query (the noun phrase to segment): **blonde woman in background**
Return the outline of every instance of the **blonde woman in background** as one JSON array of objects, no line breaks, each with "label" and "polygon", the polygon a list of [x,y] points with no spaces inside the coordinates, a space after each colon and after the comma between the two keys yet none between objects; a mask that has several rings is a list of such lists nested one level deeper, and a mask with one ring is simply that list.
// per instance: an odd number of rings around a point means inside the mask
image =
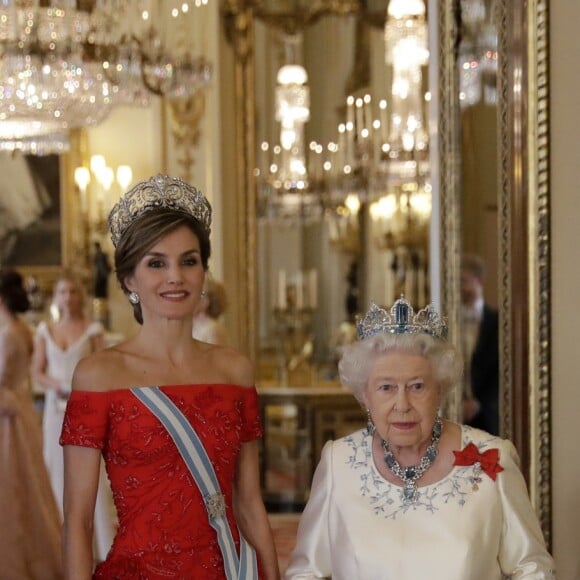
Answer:
[{"label": "blonde woman in background", "polygon": [[[68,398],[70,394],[72,376],[75,368],[80,359],[104,347],[103,329],[100,323],[89,321],[84,312],[84,294],[78,281],[68,276],[63,276],[55,283],[53,295],[54,304],[58,310],[58,321],[52,324],[41,322],[37,330],[33,368],[33,372],[36,383],[46,391],[43,419],[44,457],[49,473],[52,487],[62,518],[64,478],[63,451],[59,444],[59,439]],[[102,466],[95,511],[95,529],[96,557],[99,562],[105,559],[114,538],[115,530],[112,499],[109,484]]]}]

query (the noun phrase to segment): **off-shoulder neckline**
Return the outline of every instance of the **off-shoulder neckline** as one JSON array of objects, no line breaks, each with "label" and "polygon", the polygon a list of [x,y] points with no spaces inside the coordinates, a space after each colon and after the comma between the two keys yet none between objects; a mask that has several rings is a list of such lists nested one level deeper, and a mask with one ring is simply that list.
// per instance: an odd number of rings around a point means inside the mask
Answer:
[{"label": "off-shoulder neckline", "polygon": [[72,394],[76,393],[81,394],[103,394],[126,393],[136,389],[141,389],[155,387],[165,390],[170,389],[186,388],[187,389],[207,387],[231,387],[251,390],[255,389],[255,385],[247,386],[235,383],[192,383],[188,384],[179,384],[157,385],[137,385],[133,387],[127,387],[115,388],[107,390],[90,390],[76,389],[72,391]]}]

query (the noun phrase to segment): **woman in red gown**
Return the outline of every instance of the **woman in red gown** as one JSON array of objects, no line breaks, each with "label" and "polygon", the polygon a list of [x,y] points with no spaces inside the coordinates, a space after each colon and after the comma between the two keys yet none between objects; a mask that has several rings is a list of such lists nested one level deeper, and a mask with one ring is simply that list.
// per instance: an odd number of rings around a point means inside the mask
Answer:
[{"label": "woman in red gown", "polygon": [[[212,208],[200,192],[178,179],[159,175],[132,188],[113,209],[109,218],[118,281],[132,304],[140,329],[133,338],[83,359],[76,369],[61,438],[65,456],[65,505],[64,550],[67,579],[84,580],[89,578],[210,580],[235,577],[227,573],[228,563],[216,531],[211,524],[211,509],[170,434],[136,394],[153,385],[177,408],[186,424],[193,427],[213,467],[225,505],[225,520],[239,554],[241,535],[256,551],[260,579],[279,579],[273,539],[260,492],[257,438],[262,435],[252,366],[246,358],[231,348],[207,344],[192,339],[192,316],[201,299],[210,251],[209,234]],[[104,458],[119,518],[119,530],[106,560],[93,571],[91,547],[93,513],[101,452]]]}]

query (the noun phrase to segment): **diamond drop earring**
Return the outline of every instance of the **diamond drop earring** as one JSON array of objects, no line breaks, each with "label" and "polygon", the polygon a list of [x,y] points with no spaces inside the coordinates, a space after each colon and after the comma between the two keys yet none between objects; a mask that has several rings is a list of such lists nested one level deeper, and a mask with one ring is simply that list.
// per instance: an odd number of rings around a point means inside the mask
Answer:
[{"label": "diamond drop earring", "polygon": [[375,426],[371,416],[370,410],[368,409],[366,410],[367,414],[367,432],[369,435],[373,435],[375,431]]},{"label": "diamond drop earring", "polygon": [[138,304],[140,302],[140,298],[138,294],[135,292],[130,292],[128,296],[129,301],[134,305]]}]

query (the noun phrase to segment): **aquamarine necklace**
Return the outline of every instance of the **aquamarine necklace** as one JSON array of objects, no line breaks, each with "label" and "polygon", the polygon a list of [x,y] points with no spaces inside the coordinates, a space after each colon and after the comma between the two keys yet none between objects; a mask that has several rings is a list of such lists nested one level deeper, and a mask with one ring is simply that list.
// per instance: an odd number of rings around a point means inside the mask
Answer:
[{"label": "aquamarine necklace", "polygon": [[381,445],[384,451],[384,455],[385,461],[391,472],[402,480],[404,484],[402,492],[402,497],[404,504],[412,504],[417,502],[420,495],[416,483],[433,463],[438,453],[438,447],[443,425],[440,417],[437,417],[432,430],[431,442],[424,455],[417,465],[405,467],[401,466],[390,449],[387,441],[381,438]]}]

